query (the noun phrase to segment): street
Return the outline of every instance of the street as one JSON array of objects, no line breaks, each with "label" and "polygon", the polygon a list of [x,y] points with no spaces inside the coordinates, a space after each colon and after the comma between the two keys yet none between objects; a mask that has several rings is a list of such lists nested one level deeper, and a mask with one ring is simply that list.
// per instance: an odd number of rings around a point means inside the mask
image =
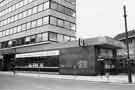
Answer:
[{"label": "street", "polygon": [[131,84],[127,84],[111,83],[94,82],[93,82],[77,80],[71,80],[57,79],[53,79],[37,77],[29,77],[21,76],[5,75],[0,75],[0,90],[75,90],[73,89],[80,90],[102,90],[100,89],[107,90],[133,90],[135,89],[135,85],[133,84],[129,85]]}]

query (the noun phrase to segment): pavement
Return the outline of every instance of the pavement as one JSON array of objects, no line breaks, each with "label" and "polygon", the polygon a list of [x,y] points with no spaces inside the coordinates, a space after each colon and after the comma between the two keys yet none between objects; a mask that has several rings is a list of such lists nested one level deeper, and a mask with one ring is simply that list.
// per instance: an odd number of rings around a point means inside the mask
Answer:
[{"label": "pavement", "polygon": [[[115,75],[103,76],[86,76],[72,75],[59,75],[58,73],[54,72],[48,72],[50,73],[46,72],[16,72],[15,76],[24,76],[28,77],[43,78],[48,78],[57,79],[61,79],[65,80],[63,79],[70,80],[80,80],[85,81],[98,82],[111,83],[115,83],[128,84],[128,76],[123,74],[119,75]],[[13,72],[0,72],[1,75],[12,75],[14,76]],[[133,83],[131,84],[135,84],[135,75],[132,75],[132,76]]]}]

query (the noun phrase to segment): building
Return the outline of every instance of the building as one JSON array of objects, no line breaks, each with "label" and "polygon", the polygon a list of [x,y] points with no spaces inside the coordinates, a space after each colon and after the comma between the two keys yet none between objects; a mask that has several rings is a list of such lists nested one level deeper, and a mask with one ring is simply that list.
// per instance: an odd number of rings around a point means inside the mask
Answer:
[{"label": "building", "polygon": [[[17,52],[16,51],[16,50],[12,48],[22,47],[27,47],[35,45],[46,44],[48,44],[62,42],[75,40],[76,36],[75,37],[76,29],[76,7],[75,0],[1,0],[0,5],[0,47],[1,59],[4,58],[4,64],[6,64],[10,58],[13,58]],[[7,67],[7,65],[3,65],[6,67]]]},{"label": "building", "polygon": [[[134,70],[135,66],[135,30],[132,30],[128,31],[128,39],[129,49],[129,53],[131,61],[131,65],[132,65],[133,72],[135,72],[135,68]],[[120,61],[122,67],[125,68],[126,66],[126,60],[127,56],[126,47],[122,49],[119,49],[118,52],[118,56],[119,56],[121,60]],[[125,33],[121,33],[117,35],[113,38],[117,40],[118,40],[122,42],[126,45],[126,38]]]},{"label": "building", "polygon": [[75,0],[2,0],[0,3],[0,70],[12,70],[14,65],[16,70],[31,71],[43,71],[52,72],[56,71],[62,74],[76,74],[89,75],[93,75],[106,72],[104,71],[109,69],[109,72],[117,72],[117,58],[116,60],[117,54],[117,50],[124,47],[123,43],[108,37],[100,37],[82,40],[76,40],[75,32],[76,34],[76,7]]}]

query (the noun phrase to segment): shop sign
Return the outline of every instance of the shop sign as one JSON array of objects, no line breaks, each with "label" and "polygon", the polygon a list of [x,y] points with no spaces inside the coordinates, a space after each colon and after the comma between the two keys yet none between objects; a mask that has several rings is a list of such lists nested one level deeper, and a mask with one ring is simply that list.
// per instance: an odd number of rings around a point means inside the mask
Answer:
[{"label": "shop sign", "polygon": [[28,53],[20,54],[16,54],[16,58],[20,58],[31,57],[35,57],[48,56],[55,56],[60,54],[60,51],[59,50],[55,50],[53,51],[48,51],[38,52]]}]

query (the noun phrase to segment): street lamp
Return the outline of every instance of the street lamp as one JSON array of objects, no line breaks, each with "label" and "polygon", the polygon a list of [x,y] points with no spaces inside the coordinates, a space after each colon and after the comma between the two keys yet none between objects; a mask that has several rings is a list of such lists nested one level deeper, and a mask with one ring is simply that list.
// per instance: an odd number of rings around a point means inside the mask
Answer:
[{"label": "street lamp", "polygon": [[125,28],[125,34],[126,40],[127,54],[127,58],[128,66],[127,64],[128,76],[128,82],[131,83],[132,83],[132,79],[131,68],[130,61],[129,50],[128,37],[128,32],[127,23],[127,19],[126,8],[126,4],[124,2],[123,8],[124,12],[124,16]]}]

